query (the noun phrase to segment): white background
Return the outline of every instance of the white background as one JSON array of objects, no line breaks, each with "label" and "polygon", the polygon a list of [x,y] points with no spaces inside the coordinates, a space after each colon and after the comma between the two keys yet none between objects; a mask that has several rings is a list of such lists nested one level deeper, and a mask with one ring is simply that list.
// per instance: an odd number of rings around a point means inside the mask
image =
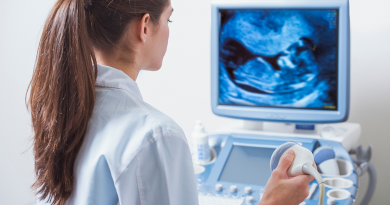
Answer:
[{"label": "white background", "polygon": [[[24,103],[26,90],[32,73],[41,30],[50,9],[55,1],[51,0],[20,0],[16,1],[6,0],[1,0],[0,15],[0,164],[0,204],[25,205],[35,203],[35,199],[30,187],[34,180],[34,164],[31,148],[31,135],[30,118]],[[172,4],[175,10],[172,19],[170,38],[168,49],[163,66],[159,72],[142,72],[137,80],[145,101],[154,106],[173,118],[184,130],[189,137],[196,119],[202,119],[209,133],[235,120],[217,117],[211,112],[210,103],[210,0],[173,0]],[[372,161],[377,168],[378,176],[378,185],[371,204],[388,204],[390,165],[388,147],[390,143],[390,65],[390,0],[351,0],[351,106],[349,121],[360,123],[364,129],[359,143],[365,146],[372,143],[374,150]],[[367,186],[367,178],[363,177],[360,181],[358,203],[362,198]]]}]

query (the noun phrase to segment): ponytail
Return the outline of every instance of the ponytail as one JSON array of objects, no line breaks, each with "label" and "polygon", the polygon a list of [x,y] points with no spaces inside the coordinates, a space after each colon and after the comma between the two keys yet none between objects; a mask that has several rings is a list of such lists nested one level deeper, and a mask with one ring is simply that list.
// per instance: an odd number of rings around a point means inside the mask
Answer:
[{"label": "ponytail", "polygon": [[148,13],[153,23],[158,23],[161,15],[170,2],[166,0],[133,0],[129,1],[117,0],[57,0],[45,24],[39,46],[35,68],[29,88],[30,94],[27,105],[31,112],[32,126],[34,131],[33,148],[35,163],[36,180],[32,187],[41,196],[41,200],[46,199],[53,205],[64,205],[72,193],[74,185],[74,162],[83,142],[88,122],[93,112],[95,96],[95,84],[97,73],[97,64],[93,49],[108,52],[113,51],[120,42],[130,23]]},{"label": "ponytail", "polygon": [[90,40],[88,36],[84,6],[84,0],[59,0],[55,5],[46,21],[40,42],[35,69],[30,84],[30,95],[28,104],[31,114],[34,133],[33,148],[35,163],[36,180],[32,187],[41,195],[41,200],[46,199],[53,204],[63,205],[72,193],[74,182],[74,162],[82,144],[86,130],[87,124],[93,110],[95,95],[95,83],[97,72],[97,65]]}]

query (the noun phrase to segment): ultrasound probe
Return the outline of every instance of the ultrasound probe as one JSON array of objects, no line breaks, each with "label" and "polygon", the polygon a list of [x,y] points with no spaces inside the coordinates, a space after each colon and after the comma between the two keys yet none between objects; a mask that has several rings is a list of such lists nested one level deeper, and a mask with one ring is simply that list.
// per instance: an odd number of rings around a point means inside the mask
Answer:
[{"label": "ultrasound probe", "polygon": [[314,163],[314,157],[311,151],[303,147],[299,144],[294,142],[288,142],[279,146],[273,153],[271,157],[270,163],[271,171],[274,171],[277,167],[281,159],[286,155],[289,150],[293,150],[295,153],[295,157],[291,165],[287,171],[287,175],[290,177],[293,177],[304,174],[312,175],[316,179],[319,184],[320,190],[319,205],[323,205],[324,200],[325,192],[324,182],[321,176],[316,169],[312,166]]}]

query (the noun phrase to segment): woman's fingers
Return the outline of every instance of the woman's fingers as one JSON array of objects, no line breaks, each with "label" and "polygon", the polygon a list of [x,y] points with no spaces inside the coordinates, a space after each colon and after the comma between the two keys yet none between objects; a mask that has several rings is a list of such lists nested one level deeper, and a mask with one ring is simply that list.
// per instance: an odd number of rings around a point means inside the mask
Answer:
[{"label": "woman's fingers", "polygon": [[315,162],[314,161],[312,166],[317,170],[318,170],[318,169]]},{"label": "woman's fingers", "polygon": [[303,174],[295,177],[291,179],[295,181],[293,182],[296,183],[303,184],[308,186],[314,179],[314,177],[310,175]]},{"label": "woman's fingers", "polygon": [[279,172],[284,174],[285,176],[287,175],[287,171],[290,166],[291,165],[293,160],[295,156],[295,152],[293,150],[289,150],[286,154],[280,161],[277,168],[276,168]]}]

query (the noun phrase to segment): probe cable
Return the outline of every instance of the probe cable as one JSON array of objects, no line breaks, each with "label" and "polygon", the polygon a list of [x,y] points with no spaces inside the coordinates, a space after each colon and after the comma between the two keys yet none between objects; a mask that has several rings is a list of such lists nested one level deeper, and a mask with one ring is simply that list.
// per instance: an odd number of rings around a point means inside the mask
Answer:
[{"label": "probe cable", "polygon": [[309,163],[305,163],[302,167],[302,171],[305,175],[306,174],[313,176],[319,184],[320,192],[319,201],[318,205],[323,205],[324,201],[325,193],[325,188],[323,179],[316,169]]}]

